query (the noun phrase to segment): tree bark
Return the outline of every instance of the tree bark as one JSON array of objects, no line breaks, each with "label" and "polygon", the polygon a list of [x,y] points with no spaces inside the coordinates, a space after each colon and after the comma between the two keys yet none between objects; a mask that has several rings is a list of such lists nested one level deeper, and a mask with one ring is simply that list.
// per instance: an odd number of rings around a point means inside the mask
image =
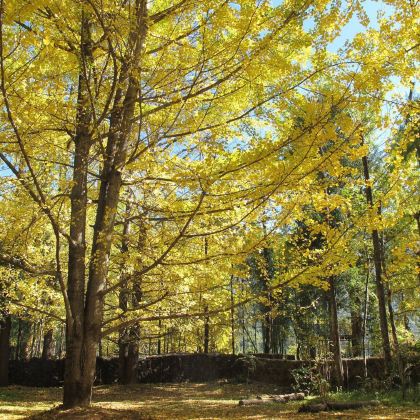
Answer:
[{"label": "tree bark", "polygon": [[[92,388],[95,376],[97,347],[101,334],[101,327],[103,314],[104,296],[110,251],[117,207],[119,202],[122,183],[122,173],[126,160],[135,106],[139,90],[139,82],[134,74],[139,62],[147,26],[146,22],[147,4],[146,0],[136,0],[134,9],[135,19],[131,22],[132,26],[128,41],[127,52],[122,64],[110,118],[109,131],[101,177],[89,268],[87,289],[85,295],[83,290],[81,276],[85,271],[85,247],[81,245],[86,221],[86,193],[79,185],[79,196],[72,196],[72,219],[79,234],[74,240],[79,241],[79,253],[75,252],[69,258],[69,272],[74,271],[69,279],[72,316],[68,323],[66,369],[64,384],[63,406],[67,408],[90,405]],[[85,16],[82,25],[82,52],[85,45],[90,45],[89,22]],[[74,179],[80,168],[87,174],[82,160],[77,166],[75,156]],[[84,310],[81,309],[84,297]],[[83,81],[87,87],[88,80]]]},{"label": "tree bark", "polygon": [[370,260],[368,256],[367,261],[367,268],[365,285],[364,296],[363,320],[362,339],[362,350],[364,370],[364,378],[367,378],[368,374],[367,369],[367,360],[366,343],[367,321],[368,312],[369,298],[369,291],[368,286],[369,288],[370,266]]},{"label": "tree bark", "polygon": [[[209,316],[205,314],[204,323],[204,353],[208,354],[209,350],[210,330],[209,321]],[[206,305],[204,309],[204,312],[207,314],[208,312],[208,306]]]},{"label": "tree bark", "polygon": [[337,386],[342,386],[344,382],[344,374],[342,360],[341,355],[341,351],[339,329],[337,307],[336,296],[335,281],[333,277],[331,277],[327,280],[329,281],[328,300],[329,304],[330,324],[330,350],[332,351],[334,358],[334,372]]},{"label": "tree bark", "polygon": [[26,320],[21,320],[21,334],[20,338],[19,359],[22,360],[30,360],[31,349],[33,338],[33,326],[31,322]]},{"label": "tree bark", "polygon": [[264,353],[269,354],[272,349],[272,319],[271,315],[272,303],[271,304],[272,298],[271,293],[269,290],[270,285],[269,283],[273,276],[273,265],[271,252],[273,251],[268,248],[264,246],[263,252],[264,260],[265,264],[266,274],[263,273],[263,277],[262,282],[263,290],[267,298],[268,304],[264,305],[263,338],[263,349]]},{"label": "tree bark", "polygon": [[231,275],[230,280],[230,301],[231,305],[230,312],[231,334],[231,342],[232,354],[235,355],[235,330],[234,309],[234,298],[233,275]]},{"label": "tree bark", "polygon": [[363,327],[363,318],[360,313],[360,308],[358,307],[352,309],[351,314],[351,339],[352,357],[360,357],[362,354]]},{"label": "tree bark", "polygon": [[[378,229],[373,229],[371,234],[373,247],[373,256],[375,271],[376,292],[378,300],[379,310],[380,327],[382,339],[382,344],[385,363],[385,370],[387,374],[390,373],[392,361],[390,342],[388,329],[388,325],[386,307],[386,301],[385,290],[382,277],[382,269],[381,244]],[[366,183],[365,193],[368,206],[372,209],[374,204],[373,199],[372,189],[370,185],[370,181],[368,160],[365,155],[362,159],[363,168],[364,172],[364,176]]]},{"label": "tree bark", "polygon": [[48,360],[52,358],[53,352],[53,329],[48,329],[48,330],[44,335],[43,340],[42,359],[44,360]]},{"label": "tree bark", "polygon": [[[140,328],[138,324],[123,328],[120,332],[119,345],[119,382],[122,384],[131,384],[137,382],[137,368],[139,352]],[[133,276],[133,286],[131,291],[129,285],[129,275],[124,271],[124,267],[121,267],[123,279],[123,284],[120,291],[119,302],[120,309],[124,312],[128,311],[129,301],[131,296],[132,305],[134,309],[139,305],[142,295],[141,288],[141,280],[135,272]],[[121,251],[124,254],[128,252],[129,246],[130,222],[128,220],[131,208],[129,203],[126,204],[126,220],[124,221]],[[145,229],[141,227],[139,233],[139,241],[137,247],[138,252],[142,250],[145,240]],[[140,221],[140,226],[144,225]]]},{"label": "tree bark", "polygon": [[8,378],[9,370],[10,348],[11,319],[11,316],[5,313],[0,320],[0,387],[7,386],[9,383]]},{"label": "tree bark", "polygon": [[89,102],[89,81],[90,77],[89,70],[92,60],[91,22],[86,12],[82,10],[81,33],[81,58],[79,78],[76,129],[74,140],[75,149],[74,154],[73,184],[71,194],[70,234],[68,264],[68,282],[67,291],[71,312],[71,319],[67,319],[66,328],[66,350],[63,404],[65,408],[80,405],[88,405],[90,401],[90,392],[89,385],[83,380],[85,355],[83,353],[84,327],[85,280],[86,266],[86,229],[87,207],[87,179],[89,160],[89,153],[92,142],[90,131],[92,116],[91,106]]}]

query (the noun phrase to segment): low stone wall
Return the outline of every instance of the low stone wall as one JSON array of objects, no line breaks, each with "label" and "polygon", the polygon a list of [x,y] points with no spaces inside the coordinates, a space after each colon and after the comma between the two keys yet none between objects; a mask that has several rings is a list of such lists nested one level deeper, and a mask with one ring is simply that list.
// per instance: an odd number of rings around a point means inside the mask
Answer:
[{"label": "low stone wall", "polygon": [[36,387],[56,387],[62,385],[64,374],[64,360],[44,360],[35,358],[28,361],[14,360],[9,361],[9,383],[11,384]]},{"label": "low stone wall", "polygon": [[[140,382],[145,383],[190,381],[195,382],[203,382],[221,379],[226,379],[243,381],[247,380],[270,383],[283,387],[290,387],[294,382],[292,374],[292,370],[306,366],[312,366],[314,361],[307,361],[287,360],[269,357],[263,357],[266,355],[247,356],[192,354],[171,355],[153,356],[140,361],[138,373]],[[344,367],[345,383],[348,387],[355,387],[364,375],[363,359],[344,359],[343,363]],[[368,358],[367,363],[368,376],[378,379],[384,379],[384,364],[382,358]]]},{"label": "low stone wall", "polygon": [[[266,355],[250,356],[215,354],[171,354],[169,355],[151,356],[140,360],[138,366],[138,382],[143,383],[180,382],[186,381],[197,382],[205,382],[223,379],[238,381],[255,381],[274,384],[281,387],[290,387],[293,383],[292,370],[305,366],[310,366],[314,362],[308,361],[286,360],[264,357]],[[30,386],[47,387],[62,386],[64,373],[64,360],[49,360],[33,359],[29,361],[10,361],[9,379],[11,384]],[[97,358],[96,384],[111,384],[118,382],[118,360]],[[364,371],[362,359],[344,359],[345,388],[355,388],[360,382]],[[384,369],[383,358],[369,358],[367,362],[368,376],[379,380],[384,378]],[[412,362],[412,380],[415,384],[420,382],[420,362]]]}]

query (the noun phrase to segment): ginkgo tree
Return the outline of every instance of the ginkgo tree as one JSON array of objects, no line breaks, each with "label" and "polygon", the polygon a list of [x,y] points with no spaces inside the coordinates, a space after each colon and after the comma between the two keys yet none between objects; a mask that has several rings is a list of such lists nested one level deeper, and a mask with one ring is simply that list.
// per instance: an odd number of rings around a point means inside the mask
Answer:
[{"label": "ginkgo tree", "polygon": [[[140,323],[216,315],[227,309],[210,291],[228,282],[231,270],[264,242],[266,234],[301,217],[301,203],[317,198],[307,185],[314,185],[319,169],[340,173],[342,156],[354,152],[360,121],[349,117],[345,110],[354,105],[355,91],[368,89],[384,76],[373,64],[362,61],[369,52],[359,47],[359,55],[329,55],[326,48],[355,13],[364,15],[360,2],[290,0],[274,6],[269,0],[232,2],[213,0],[204,2],[151,0],[0,1],[1,154],[5,170],[2,180],[2,207],[7,208],[3,221],[7,234],[2,237],[0,262],[46,280],[44,284],[63,297],[56,316],[66,322],[66,353],[63,407],[89,406],[94,378],[97,348],[102,336],[119,333]],[[274,214],[268,231],[262,235],[258,222],[267,208]],[[31,237],[15,244],[13,220]],[[284,282],[296,281],[302,270],[288,272]],[[333,144],[325,155],[319,151],[327,143]],[[138,290],[131,307],[125,300]],[[395,63],[402,58],[399,51],[392,51]],[[311,269],[322,271],[328,263]],[[340,133],[335,129],[340,117]]]}]

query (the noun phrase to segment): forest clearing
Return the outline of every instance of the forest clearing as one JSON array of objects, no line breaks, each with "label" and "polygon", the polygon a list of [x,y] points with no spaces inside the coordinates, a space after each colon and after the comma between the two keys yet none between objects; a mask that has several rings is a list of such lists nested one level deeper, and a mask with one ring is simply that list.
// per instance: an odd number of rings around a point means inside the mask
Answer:
[{"label": "forest clearing", "polygon": [[[58,406],[62,397],[62,391],[57,389],[48,389],[12,387],[5,391],[0,391],[0,415],[2,419],[17,420],[32,416],[33,420],[72,419],[88,420],[93,419],[139,419],[223,419],[295,419],[305,420],[316,419],[396,419],[418,419],[420,415],[420,407],[413,403],[403,404],[392,395],[380,396],[381,403],[379,407],[316,414],[304,413],[297,414],[297,410],[301,402],[291,402],[284,405],[273,403],[262,406],[250,406],[242,407],[238,405],[238,400],[251,394],[273,392],[273,386],[218,383],[208,383],[204,384],[173,384],[117,386],[101,386],[94,389],[94,403],[90,409],[76,409],[60,412],[51,408]],[[359,394],[358,397],[367,398]]]},{"label": "forest clearing", "polygon": [[0,417],[87,418],[415,418],[418,414],[420,374],[420,143],[419,48],[420,6],[415,0],[0,0],[0,396]]}]

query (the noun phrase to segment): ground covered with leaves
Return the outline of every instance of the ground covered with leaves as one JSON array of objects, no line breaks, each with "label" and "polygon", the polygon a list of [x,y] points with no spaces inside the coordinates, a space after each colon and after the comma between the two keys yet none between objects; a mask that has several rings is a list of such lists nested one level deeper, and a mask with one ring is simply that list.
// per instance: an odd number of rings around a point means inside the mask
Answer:
[{"label": "ground covered with leaves", "polygon": [[342,412],[311,414],[298,414],[297,411],[302,402],[290,402],[286,404],[272,403],[255,406],[238,406],[238,400],[260,394],[278,393],[282,391],[271,386],[260,384],[232,384],[219,382],[207,384],[158,384],[126,386],[102,386],[94,388],[94,402],[91,408],[65,411],[58,411],[63,389],[57,388],[31,388],[14,386],[0,390],[0,418],[11,420],[29,418],[34,420],[71,419],[81,420],[104,419],[221,419],[317,419],[345,418],[350,419],[420,419],[420,405],[411,399],[407,401],[401,401],[396,393],[386,394],[366,395],[365,393],[339,394],[332,395],[331,398],[341,400],[354,400],[375,397],[381,401],[381,405],[377,407]]}]

